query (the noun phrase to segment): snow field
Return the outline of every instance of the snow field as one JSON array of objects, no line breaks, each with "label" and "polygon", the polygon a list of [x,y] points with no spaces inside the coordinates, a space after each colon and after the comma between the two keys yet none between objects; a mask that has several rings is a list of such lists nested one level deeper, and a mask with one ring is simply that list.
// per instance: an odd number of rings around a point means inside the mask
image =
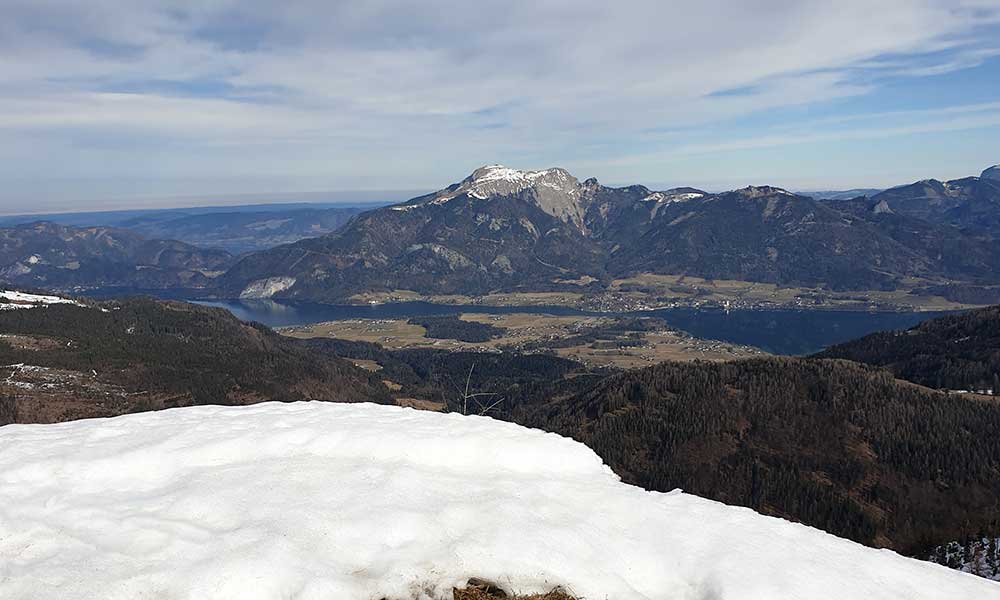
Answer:
[{"label": "snow field", "polygon": [[196,407],[51,425],[13,425],[0,428],[0,599],[102,599],[440,599],[473,576],[496,581],[511,592],[544,592],[558,585],[584,598],[690,600],[774,599],[832,600],[1000,598],[999,584],[932,564],[865,547],[804,526],[678,492],[663,494],[625,485],[585,446],[559,436],[490,419],[365,404],[269,403],[245,407]]}]

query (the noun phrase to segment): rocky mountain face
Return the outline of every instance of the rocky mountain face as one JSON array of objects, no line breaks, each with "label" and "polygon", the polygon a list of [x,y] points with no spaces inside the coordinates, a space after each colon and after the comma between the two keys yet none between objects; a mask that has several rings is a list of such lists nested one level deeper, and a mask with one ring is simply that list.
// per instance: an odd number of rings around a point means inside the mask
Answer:
[{"label": "rocky mountain face", "polygon": [[39,222],[0,229],[0,279],[14,285],[55,289],[71,289],[120,286],[139,288],[197,288],[211,285],[213,277],[227,269],[233,257],[225,251],[201,249],[178,241],[146,239],[128,230],[106,227],[70,227],[47,222]]},{"label": "rocky mountain face", "polygon": [[954,225],[929,221],[895,211],[890,206],[886,198],[859,197],[849,200],[838,200],[824,201],[825,205],[854,219],[866,222],[901,245],[926,258],[929,271],[935,273],[947,273],[954,277],[983,281],[995,280],[1000,272],[1000,239],[982,230],[970,229],[964,230]]},{"label": "rocky mountain face", "polygon": [[220,281],[225,295],[270,296],[325,301],[343,300],[358,292],[407,289],[430,294],[479,294],[496,291],[554,289],[568,281],[600,283],[645,272],[828,287],[832,289],[893,289],[902,277],[995,278],[997,252],[989,228],[971,228],[962,224],[988,222],[998,184],[978,178],[945,182],[922,182],[880,193],[859,211],[858,201],[818,200],[766,185],[717,194],[688,187],[657,191],[638,185],[614,189],[591,179],[581,182],[562,168],[528,172],[495,165],[479,168],[461,182],[404,203],[363,213],[334,234],[277,247],[241,258]]},{"label": "rocky mountain face", "polygon": [[581,273],[603,273],[603,248],[588,231],[587,208],[590,198],[586,188],[562,169],[528,172],[496,167],[483,167],[459,183],[438,192],[415,198],[405,203],[364,213],[334,234],[279,247],[243,258],[227,273],[223,281],[230,293],[242,293],[262,280],[295,280],[275,295],[324,300],[342,299],[358,291],[400,289],[449,293],[477,293],[512,285],[544,286],[561,277],[575,278]]},{"label": "rocky mountain face", "polygon": [[875,227],[859,219],[853,219],[830,209],[817,201],[773,187],[762,186],[667,203],[659,208],[641,235],[633,240],[622,239],[620,248],[611,252],[608,269],[616,273],[644,272],[697,274],[702,277],[807,285],[825,283],[836,289],[874,289],[891,286],[894,273],[927,273],[929,265],[925,257],[880,234]]},{"label": "rocky mountain face", "polygon": [[1000,235],[1000,169],[992,167],[983,172],[982,177],[970,177],[948,181],[940,181],[931,179],[889,189],[874,196],[874,200],[885,203],[886,207],[896,213],[916,218],[936,224],[952,225],[964,229],[985,232],[995,237]]}]

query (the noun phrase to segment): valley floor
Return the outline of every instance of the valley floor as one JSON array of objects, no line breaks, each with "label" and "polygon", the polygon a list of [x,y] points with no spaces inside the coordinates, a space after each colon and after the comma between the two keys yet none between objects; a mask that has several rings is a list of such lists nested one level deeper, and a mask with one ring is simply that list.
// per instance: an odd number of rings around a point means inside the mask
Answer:
[{"label": "valley floor", "polygon": [[605,288],[590,287],[596,280],[554,281],[552,291],[497,292],[477,296],[453,294],[423,294],[410,290],[359,293],[349,298],[351,302],[361,304],[420,301],[444,304],[499,306],[564,306],[593,311],[621,312],[683,307],[713,307],[737,309],[792,308],[800,309],[928,311],[952,311],[986,306],[991,302],[975,303],[956,302],[937,294],[932,286],[947,283],[916,279],[907,280],[898,290],[873,290],[832,291],[820,288],[785,286],[751,281],[708,279],[684,275],[669,275],[646,273],[625,279],[614,280]]},{"label": "valley floor", "polygon": [[557,316],[538,313],[515,313],[507,314],[463,313],[459,318],[463,321],[486,324],[504,330],[500,337],[480,342],[473,342],[429,337],[426,328],[403,319],[354,319],[283,328],[278,330],[282,334],[298,338],[326,337],[377,343],[388,349],[429,348],[445,350],[490,352],[513,351],[526,353],[551,351],[558,356],[575,360],[588,367],[638,368],[667,360],[727,360],[762,355],[762,351],[752,347],[711,340],[700,339],[666,327],[658,327],[651,331],[637,331],[626,334],[610,333],[596,336],[581,336],[581,331],[596,330],[613,325],[618,319],[607,317]]}]

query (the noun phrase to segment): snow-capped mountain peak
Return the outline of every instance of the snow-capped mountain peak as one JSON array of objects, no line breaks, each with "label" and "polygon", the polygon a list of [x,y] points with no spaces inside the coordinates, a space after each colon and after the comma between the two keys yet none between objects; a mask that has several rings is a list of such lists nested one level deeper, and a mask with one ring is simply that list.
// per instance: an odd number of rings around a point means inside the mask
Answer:
[{"label": "snow-capped mountain peak", "polygon": [[533,171],[515,169],[500,165],[487,165],[477,169],[459,185],[458,189],[447,195],[464,193],[479,199],[514,195],[526,189],[541,187],[569,195],[579,196],[580,186],[578,180],[562,168],[555,168]]},{"label": "snow-capped mountain peak", "polygon": [[983,179],[988,179],[993,180],[1000,181],[1000,164],[991,166],[983,171],[980,177]]},{"label": "snow-capped mountain peak", "polygon": [[[514,196],[527,193],[541,210],[564,221],[583,228],[584,211],[579,202],[582,192],[582,187],[579,181],[564,169],[557,167],[533,171],[516,169],[497,164],[480,167],[456,186],[442,190],[426,203],[430,205],[442,205],[462,196],[480,200],[489,200]],[[404,210],[406,205],[396,210]]]}]

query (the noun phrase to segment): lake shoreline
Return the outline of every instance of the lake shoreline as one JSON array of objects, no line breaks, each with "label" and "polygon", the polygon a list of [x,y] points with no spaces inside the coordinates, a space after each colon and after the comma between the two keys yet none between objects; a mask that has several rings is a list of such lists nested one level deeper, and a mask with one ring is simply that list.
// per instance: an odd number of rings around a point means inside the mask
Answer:
[{"label": "lake shoreline", "polygon": [[698,338],[756,347],[773,354],[802,355],[817,352],[830,345],[857,338],[875,331],[909,328],[924,320],[953,311],[907,311],[820,310],[797,308],[740,308],[727,310],[714,307],[680,307],[617,312],[584,310],[565,306],[507,306],[406,302],[375,304],[328,304],[283,302],[275,300],[212,300],[188,299],[198,304],[226,309],[242,320],[256,321],[273,328],[308,325],[355,319],[378,320],[407,320],[414,317],[471,314],[495,315],[526,314],[590,317],[661,317],[669,326]]},{"label": "lake shoreline", "polygon": [[[791,310],[809,312],[913,313],[931,313],[940,314],[982,308],[991,304],[949,304],[938,306],[915,304],[854,302],[816,304],[804,303],[756,301],[752,302],[728,303],[711,300],[703,301],[675,301],[652,304],[642,301],[619,304],[607,304],[607,308],[591,306],[595,300],[584,295],[572,301],[559,301],[560,292],[493,294],[486,296],[420,296],[364,301],[348,299],[339,302],[301,301],[291,298],[259,298],[222,296],[196,288],[161,289],[113,288],[96,288],[85,290],[59,290],[64,293],[99,299],[135,296],[149,296],[164,300],[176,300],[200,303],[269,302],[292,305],[313,305],[335,307],[368,307],[391,306],[407,304],[449,307],[478,307],[486,309],[503,309],[574,310],[587,315],[610,315],[637,314],[679,309],[730,311],[758,311]],[[540,301],[531,300],[530,296],[549,296]]]}]

